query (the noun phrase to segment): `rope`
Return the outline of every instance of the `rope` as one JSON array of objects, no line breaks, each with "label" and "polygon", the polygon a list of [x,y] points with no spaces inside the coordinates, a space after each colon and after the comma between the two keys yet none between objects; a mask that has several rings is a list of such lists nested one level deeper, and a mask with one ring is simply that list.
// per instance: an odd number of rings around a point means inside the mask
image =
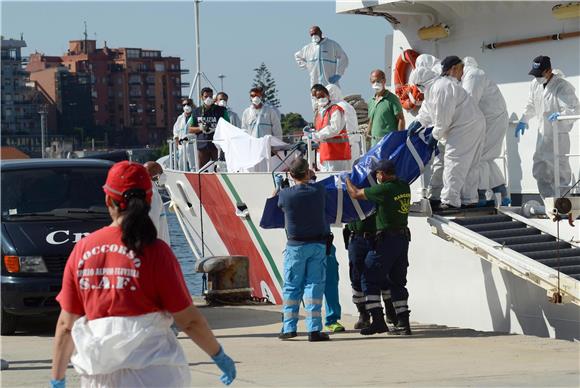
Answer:
[{"label": "rope", "polygon": [[572,185],[564,195],[561,196],[564,197],[569,193],[570,193],[573,188],[574,190],[574,187],[580,183],[580,179],[576,181],[574,185]]}]

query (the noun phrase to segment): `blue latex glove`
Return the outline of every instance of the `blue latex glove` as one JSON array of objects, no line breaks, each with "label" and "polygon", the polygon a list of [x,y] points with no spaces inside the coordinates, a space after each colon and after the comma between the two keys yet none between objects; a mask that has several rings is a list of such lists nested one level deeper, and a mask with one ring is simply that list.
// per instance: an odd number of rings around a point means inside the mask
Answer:
[{"label": "blue latex glove", "polygon": [[423,127],[421,123],[417,120],[416,120],[412,122],[407,129],[408,130],[407,134],[410,138],[410,136],[414,136],[417,132],[419,130]]},{"label": "blue latex glove", "polygon": [[50,388],[65,388],[65,378],[58,380],[51,379],[50,382]]},{"label": "blue latex glove", "polygon": [[334,84],[340,80],[341,78],[341,76],[337,74],[335,75],[334,75],[329,78],[329,82],[333,84]]},{"label": "blue latex glove", "polygon": [[223,384],[230,385],[234,380],[236,376],[236,369],[234,361],[228,356],[224,352],[222,347],[220,345],[220,349],[217,355],[213,356],[212,359],[224,374],[220,378]]},{"label": "blue latex glove", "polygon": [[303,129],[304,136],[308,138],[308,139],[312,139],[313,138],[313,134],[315,131],[315,129],[310,126],[305,126]]},{"label": "blue latex glove", "polygon": [[548,116],[548,120],[549,122],[553,122],[557,120],[557,119],[560,115],[560,113],[559,112],[555,112],[553,113]]},{"label": "blue latex glove", "polygon": [[275,174],[274,178],[275,184],[277,190],[280,190],[283,182],[284,178],[282,174]]},{"label": "blue latex glove", "polygon": [[524,122],[520,121],[517,125],[515,131],[515,136],[516,138],[519,137],[519,134],[523,135],[525,130],[526,129],[528,128],[528,124]]},{"label": "blue latex glove", "polygon": [[437,146],[438,140],[434,138],[432,134],[431,134],[426,138],[427,144],[429,147],[434,149]]}]

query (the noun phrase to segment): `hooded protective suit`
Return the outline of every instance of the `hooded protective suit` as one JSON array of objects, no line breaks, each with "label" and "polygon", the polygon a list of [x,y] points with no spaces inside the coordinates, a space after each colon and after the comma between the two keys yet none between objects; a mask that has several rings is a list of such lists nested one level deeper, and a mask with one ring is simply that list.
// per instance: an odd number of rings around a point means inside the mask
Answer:
[{"label": "hooded protective suit", "polygon": [[[441,74],[441,63],[440,59],[429,54],[422,54],[417,57],[415,64],[416,69],[420,68],[424,68],[433,70],[436,74]],[[409,82],[412,83],[414,82]]]},{"label": "hooded protective suit", "polygon": [[558,112],[563,115],[580,114],[580,104],[574,88],[569,82],[564,80],[562,72],[554,70],[553,76],[545,86],[541,84],[535,79],[531,81],[528,101],[521,121],[528,123],[530,118],[535,117],[539,120],[536,148],[533,158],[533,175],[537,182],[540,195],[544,198],[554,196],[554,164],[553,135],[556,130],[559,134],[559,173],[561,189],[560,195],[565,192],[571,181],[571,169],[568,158],[561,156],[570,153],[570,140],[569,133],[575,121],[567,120],[550,122],[547,117],[552,113]]},{"label": "hooded protective suit", "polygon": [[467,57],[463,60],[465,65],[462,80],[462,86],[478,105],[485,118],[486,128],[480,163],[478,169],[479,179],[478,190],[489,190],[505,184],[505,179],[495,160],[500,156],[509,121],[506,103],[497,85],[487,77],[485,73],[479,68],[477,62],[472,57]]},{"label": "hooded protective suit", "polygon": [[[342,76],[347,68],[349,61],[347,55],[338,43],[328,38],[324,38],[318,43],[311,42],[305,46],[299,51],[295,53],[295,59],[299,67],[307,69],[310,75],[310,86],[317,84],[326,85],[330,83],[329,79],[335,75]],[[338,80],[334,84],[339,85]]]},{"label": "hooded protective suit", "polygon": [[283,135],[280,120],[275,108],[264,102],[260,108],[256,108],[253,104],[249,107],[245,109],[242,115],[241,125],[241,129],[243,129],[252,136],[259,138],[269,135],[276,137],[281,140]]},{"label": "hooded protective suit", "polygon": [[341,89],[336,85],[330,84],[326,86],[331,102],[340,106],[344,111],[347,132],[349,133],[349,139],[351,146],[351,152],[352,160],[355,160],[364,153],[361,145],[365,140],[363,135],[357,134],[359,131],[358,120],[356,112],[353,106],[346,102],[343,98]]},{"label": "hooded protective suit", "polygon": [[[443,157],[443,187],[441,193],[441,203],[457,207],[477,203],[478,199],[477,186],[478,180],[477,169],[481,153],[481,148],[485,127],[484,117],[474,101],[461,86],[455,78],[444,76],[435,79],[436,73],[428,69],[419,69],[413,80],[416,84],[421,85],[425,88],[425,99],[419,111],[417,118],[423,126],[433,125],[433,137],[445,145]],[[437,179],[441,166],[434,166],[433,176]]]}]

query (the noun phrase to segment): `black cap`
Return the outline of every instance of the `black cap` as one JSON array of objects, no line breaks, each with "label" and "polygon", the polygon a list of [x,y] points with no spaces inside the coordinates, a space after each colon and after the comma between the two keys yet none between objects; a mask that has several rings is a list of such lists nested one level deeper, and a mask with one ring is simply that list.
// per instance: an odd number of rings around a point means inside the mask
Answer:
[{"label": "black cap", "polygon": [[543,72],[548,69],[551,69],[551,62],[550,57],[546,56],[539,56],[533,59],[532,68],[528,74],[533,76],[536,77],[541,77]]},{"label": "black cap", "polygon": [[462,63],[462,60],[457,56],[448,56],[441,61],[442,69],[441,75],[443,75],[453,66],[457,64]]},{"label": "black cap", "polygon": [[381,159],[377,164],[373,170],[373,172],[381,171],[386,174],[389,175],[396,175],[396,168],[395,163],[388,159]]}]

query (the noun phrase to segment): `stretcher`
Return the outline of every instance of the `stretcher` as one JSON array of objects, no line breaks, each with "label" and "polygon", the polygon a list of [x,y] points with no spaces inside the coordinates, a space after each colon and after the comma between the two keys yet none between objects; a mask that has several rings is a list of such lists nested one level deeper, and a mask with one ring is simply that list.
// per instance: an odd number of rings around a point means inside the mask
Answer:
[{"label": "stretcher", "polygon": [[[373,171],[379,160],[390,159],[395,163],[398,178],[412,184],[423,172],[425,167],[438,151],[436,147],[429,147],[427,139],[433,128],[428,128],[420,131],[416,136],[408,137],[406,131],[392,132],[384,137],[364,155],[355,161],[352,171],[332,175],[316,183],[324,186],[326,190],[326,201],[325,212],[328,223],[334,225],[346,223],[365,218],[374,211],[374,205],[368,201],[351,199],[346,190],[346,180],[348,176],[355,186],[362,188],[369,187],[376,184]],[[284,228],[284,214],[278,206],[278,197],[277,195],[266,200],[259,226],[265,229]]]}]

